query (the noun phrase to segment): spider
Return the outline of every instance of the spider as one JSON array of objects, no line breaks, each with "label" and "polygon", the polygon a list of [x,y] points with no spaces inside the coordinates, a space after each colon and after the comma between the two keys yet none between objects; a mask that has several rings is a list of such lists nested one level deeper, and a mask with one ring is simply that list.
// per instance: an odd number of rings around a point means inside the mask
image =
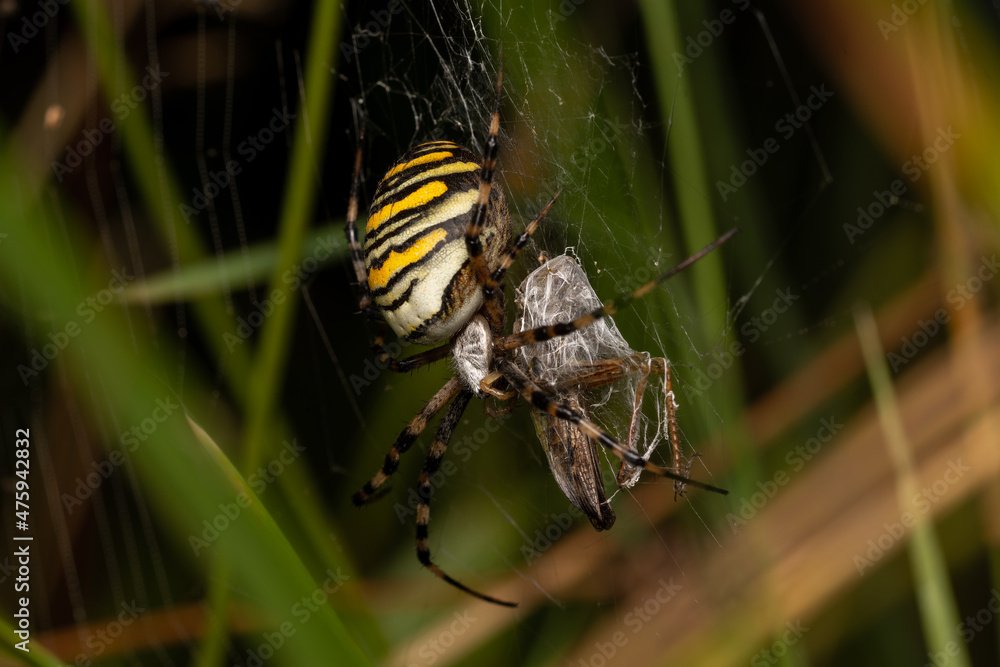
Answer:
[{"label": "spider", "polygon": [[[626,464],[687,484],[723,494],[727,491],[656,466],[621,444],[585,416],[584,410],[540,388],[512,357],[513,351],[578,331],[614,313],[731,238],[735,228],[659,277],[574,319],[506,335],[504,283],[506,272],[558,198],[558,192],[512,243],[509,211],[501,187],[492,183],[498,154],[499,115],[503,75],[500,67],[490,123],[481,159],[468,149],[448,141],[427,142],[408,151],[388,171],[377,186],[366,224],[364,247],[360,243],[356,227],[364,129],[359,134],[345,228],[358,289],[360,310],[380,325],[371,347],[380,362],[395,372],[407,372],[449,356],[455,373],[406,426],[386,455],[382,468],[351,499],[358,507],[378,499],[388,491],[382,488],[397,468],[401,458],[436,414],[444,409],[417,483],[416,547],[419,562],[446,583],[485,601],[509,607],[517,606],[472,589],[447,574],[431,560],[428,539],[432,476],[437,472],[453,432],[472,397],[512,399],[519,395],[548,418],[572,425],[571,437],[586,436],[620,457]],[[383,345],[387,326],[405,341],[436,347],[404,359],[394,358]]]}]

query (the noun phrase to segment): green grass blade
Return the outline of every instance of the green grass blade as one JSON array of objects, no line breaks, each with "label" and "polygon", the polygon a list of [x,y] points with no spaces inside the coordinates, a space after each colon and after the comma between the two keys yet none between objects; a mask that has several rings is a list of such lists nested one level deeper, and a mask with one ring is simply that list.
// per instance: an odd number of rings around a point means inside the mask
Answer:
[{"label": "green grass blade", "polygon": [[[149,303],[155,305],[171,302],[175,300],[188,301],[222,293],[225,285],[258,284],[274,272],[278,257],[278,250],[275,242],[265,242],[248,248],[244,251],[239,249],[228,252],[221,258],[208,258],[151,276],[145,280],[128,286],[123,295],[126,303]],[[347,255],[347,245],[343,233],[343,222],[339,221],[311,230],[301,247],[300,257],[319,257],[319,266],[325,266],[336,262]]]},{"label": "green grass blade", "polygon": [[336,39],[340,32],[340,13],[337,4],[322,2],[316,4],[306,63],[304,87],[305,101],[296,120],[291,167],[284,191],[285,195],[279,230],[278,260],[270,278],[271,292],[280,291],[289,301],[287,307],[277,309],[261,329],[259,347],[249,377],[251,389],[247,406],[248,419],[243,457],[243,470],[254,469],[261,459],[268,423],[273,420],[274,404],[284,376],[283,367],[289,351],[289,342],[297,301],[290,286],[281,277],[298,261],[317,190],[318,173],[328,128],[327,119],[333,81],[330,69],[334,61]]},{"label": "green grass blade", "polygon": [[[235,589],[242,592],[246,604],[259,609],[262,617],[278,627],[284,622],[294,622],[293,607],[303,596],[312,594],[318,586],[289,542],[262,504],[249,494],[245,483],[220,450],[195,437],[182,412],[203,413],[195,420],[209,432],[226,433],[227,428],[209,407],[211,391],[194,373],[188,380],[183,405],[176,407],[129,456],[144,483],[140,491],[149,498],[175,546],[173,552],[199,568],[209,568],[208,560],[193,554],[191,537],[204,535],[206,521],[220,514],[220,507],[232,505],[243,492],[254,500],[204,548],[229,564]],[[68,249],[97,256],[90,244],[76,233],[77,226],[68,226],[69,244],[52,244],[48,241],[65,232],[54,230],[39,206],[29,201],[19,209],[16,173],[9,156],[0,157],[0,217],[10,222],[9,236],[0,247],[0,283],[8,294],[24,294],[24,302],[16,305],[22,318],[31,318],[42,303],[55,322],[75,321],[77,305],[100,288],[100,280],[78,282]],[[83,326],[57,360],[66,365],[71,387],[80,392],[79,401],[95,413],[112,411],[117,424],[138,424],[147,419],[159,401],[179,401],[159,379],[170,375],[174,350],[165,343],[157,353],[147,352],[133,345],[126,321],[110,312]],[[323,606],[307,621],[292,626],[297,631],[280,652],[280,664],[308,664],[318,656],[336,652],[339,664],[362,665],[368,662],[329,604]],[[110,404],[93,404],[88,388],[91,378],[100,377]]]},{"label": "green grass blade", "polygon": [[[139,107],[117,121],[131,172],[135,177],[149,213],[164,243],[170,247],[176,246],[177,260],[181,265],[199,260],[207,256],[193,228],[177,220],[178,202],[183,201],[170,167],[157,149],[152,126],[144,110]],[[72,7],[81,26],[88,49],[95,62],[107,104],[112,105],[135,86],[128,68],[119,71],[118,62],[129,62],[119,50],[105,7],[99,3],[75,3]],[[221,298],[196,301],[192,305],[198,321],[216,357],[228,360],[221,366],[230,390],[243,402],[246,396],[249,355],[243,347],[225,349],[224,334],[232,328],[225,305]]]},{"label": "green grass blade", "polygon": [[0,633],[5,638],[2,645],[3,649],[0,653],[0,664],[8,664],[3,655],[7,655],[21,665],[29,665],[35,667],[60,667],[65,665],[30,637],[26,645],[28,650],[24,651],[14,646],[22,640],[15,634],[16,626],[10,624],[6,618],[1,618],[0,623]]},{"label": "green grass blade", "polygon": [[[950,656],[950,664],[959,667],[969,667],[970,661],[967,646],[954,631],[961,623],[942,550],[933,526],[923,512],[909,512],[914,518],[911,537],[907,547],[913,567],[914,585],[927,647],[930,653]],[[910,499],[920,494],[910,447],[896,401],[895,394],[873,314],[867,304],[855,307],[854,317],[885,441],[895,468],[900,509],[906,511],[911,505]]]}]

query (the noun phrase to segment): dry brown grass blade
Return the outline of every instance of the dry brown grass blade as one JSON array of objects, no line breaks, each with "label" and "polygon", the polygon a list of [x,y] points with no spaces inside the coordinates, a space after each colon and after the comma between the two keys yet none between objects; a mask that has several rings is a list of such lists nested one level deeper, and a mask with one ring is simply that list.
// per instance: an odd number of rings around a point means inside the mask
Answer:
[{"label": "dry brown grass blade", "polygon": [[[39,634],[37,641],[59,658],[72,663],[80,655],[92,655],[94,648],[85,644],[87,638],[93,637],[104,647],[103,658],[145,651],[154,646],[186,645],[199,639],[210,620],[208,616],[210,611],[205,603],[179,605],[168,609],[144,611],[136,618],[126,617],[128,624],[122,624],[117,616],[96,620],[84,626],[74,625],[63,629]],[[257,632],[270,627],[270,622],[232,604],[227,621],[228,630],[234,634]],[[113,637],[115,641],[107,642],[100,640],[99,631],[106,637]]]},{"label": "dry brown grass blade", "polygon": [[[667,550],[657,536],[643,547],[630,549],[625,562],[612,563],[620,553],[615,535],[597,538],[587,526],[562,538],[524,577],[515,576],[488,592],[522,602],[514,612],[464,600],[453,611],[468,611],[478,620],[442,658],[444,665],[460,659],[546,600],[546,594],[563,599],[585,598],[616,599],[617,615],[597,623],[580,642],[570,661],[588,660],[596,641],[607,641],[615,632],[631,630],[623,625],[623,615],[644,603],[667,580],[682,586],[680,593],[659,611],[646,631],[628,637],[619,659],[639,661],[649,655],[677,656],[682,664],[711,655],[723,665],[789,621],[807,617],[862,580],[852,557],[865,554],[868,539],[876,540],[886,531],[882,524],[900,520],[893,477],[874,410],[870,406],[860,412],[825,450],[786,486],[748,524],[739,535],[721,534],[723,549],[672,539]],[[918,477],[924,484],[939,481],[952,460],[972,467],[929,511],[934,518],[982,488],[1000,472],[1000,456],[989,437],[990,420],[996,417],[995,398],[1000,391],[1000,326],[983,335],[991,355],[979,361],[993,379],[989,410],[970,413],[960,395],[961,377],[955,374],[947,352],[937,352],[905,373],[898,387],[900,404],[919,465]],[[650,486],[637,493],[638,503],[654,523],[659,523],[677,507],[658,486]],[[411,639],[389,665],[414,658],[418,649],[447,631],[453,619],[449,613]],[[884,310],[894,316],[927,302],[926,286]],[[817,371],[809,366],[787,383],[794,384]],[[594,578],[596,572],[617,572],[620,576]],[[892,553],[903,544],[896,540]]]},{"label": "dry brown grass blade", "polygon": [[[863,359],[856,337],[849,333],[842,336],[801,368],[794,375],[750,406],[746,413],[746,422],[751,434],[751,440],[759,445],[771,442],[837,393],[861,374],[864,368]],[[931,316],[940,304],[940,282],[936,273],[932,271],[879,311],[878,316],[880,338],[887,351],[895,350],[903,336],[911,334],[914,322]],[[717,442],[705,449],[716,451],[723,443]]]},{"label": "dry brown grass blade", "polygon": [[[727,664],[745,656],[748,647],[764,643],[787,622],[806,621],[834,599],[864,581],[855,557],[866,557],[870,540],[877,542],[908,508],[898,507],[895,483],[874,409],[866,406],[837,438],[838,442],[799,475],[752,519],[739,536],[732,536],[701,565],[674,553],[691,576],[682,581],[685,591],[656,616],[656,630],[633,635],[617,657],[624,661],[655,655],[672,658],[680,664]],[[1000,327],[994,326],[987,335],[990,356],[980,360],[993,379],[990,408],[970,415],[959,398],[961,379],[954,372],[946,352],[939,352],[912,370],[898,385],[900,408],[919,463],[917,474],[921,484],[946,488],[927,509],[929,517],[939,517],[990,483],[1000,471],[1000,454],[992,437],[992,422],[1000,413],[995,401],[1000,388]],[[670,563],[653,575],[621,609],[640,604]],[[906,541],[889,537],[881,541],[892,544],[870,569],[861,564],[866,574],[891,559]],[[600,638],[622,629],[620,619],[609,619],[598,625],[591,635]],[[587,658],[593,647],[586,642],[570,659]],[[767,596],[779,606],[768,615],[759,602]],[[758,546],[762,543],[768,546],[772,560],[762,563]],[[969,468],[958,475],[945,475],[960,463]],[[744,642],[733,636],[734,631],[744,633]]]}]

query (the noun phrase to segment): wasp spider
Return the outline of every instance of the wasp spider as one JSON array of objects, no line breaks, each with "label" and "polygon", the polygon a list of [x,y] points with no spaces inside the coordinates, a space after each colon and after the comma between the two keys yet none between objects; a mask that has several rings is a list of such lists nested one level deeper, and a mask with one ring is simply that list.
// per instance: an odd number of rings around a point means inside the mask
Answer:
[{"label": "wasp spider", "polygon": [[[418,560],[442,580],[482,600],[506,606],[516,605],[471,589],[442,571],[431,559],[428,544],[429,501],[433,490],[429,479],[437,472],[456,424],[473,396],[512,399],[519,395],[548,418],[572,425],[572,438],[586,437],[606,448],[628,464],[680,482],[721,493],[726,491],[656,466],[616,440],[587,418],[582,408],[539,387],[513,358],[515,350],[576,332],[614,313],[732,237],[734,229],[674,268],[635,290],[569,321],[556,322],[507,335],[503,283],[506,272],[556,200],[558,193],[512,243],[508,208],[501,189],[492,183],[497,158],[502,69],[496,82],[496,95],[482,158],[453,142],[441,141],[415,146],[395,163],[378,184],[366,225],[363,247],[356,229],[361,162],[361,139],[357,149],[345,228],[359,291],[360,310],[380,324],[371,346],[379,361],[396,372],[409,371],[450,355],[454,374],[407,425],[389,451],[380,470],[352,498],[358,507],[377,499],[386,491],[381,488],[398,467],[400,456],[410,448],[432,418],[445,407],[419,477],[416,537]],[[383,345],[387,326],[408,342],[438,346],[405,359],[395,359]],[[609,527],[608,517],[597,522]]]}]

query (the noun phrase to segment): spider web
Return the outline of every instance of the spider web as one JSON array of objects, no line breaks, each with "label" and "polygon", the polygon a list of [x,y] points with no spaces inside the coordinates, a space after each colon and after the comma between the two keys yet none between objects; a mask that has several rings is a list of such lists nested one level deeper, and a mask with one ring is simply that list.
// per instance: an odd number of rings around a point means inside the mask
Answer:
[{"label": "spider web", "polygon": [[[365,115],[367,179],[362,202],[367,202],[381,173],[404,149],[427,140],[449,139],[480,153],[494,99],[497,74],[502,61],[504,73],[497,182],[505,189],[517,234],[557,191],[563,193],[508,277],[507,299],[543,253],[553,258],[568,250],[578,258],[600,296],[606,299],[633,288],[682,259],[670,226],[671,206],[662,187],[651,202],[635,188],[637,155],[650,141],[660,148],[648,156],[653,171],[637,176],[658,183],[665,179],[667,130],[658,119],[644,84],[640,54],[583,42],[563,24],[578,8],[570,2],[561,8],[531,9],[529,3],[429,3],[426,10],[400,5],[395,12],[361,11],[341,66],[342,81],[356,88],[355,115]],[[530,423],[522,418],[485,445],[502,448],[501,440],[517,442],[514,455],[535,461],[534,480],[545,487],[546,502],[517,506],[512,484],[479,468],[465,469],[473,495],[490,501],[468,512],[495,517],[500,525],[509,522],[528,545],[534,525],[544,526],[549,517],[573,510],[552,480]],[[625,339],[635,348],[662,357],[668,348],[697,360],[727,338],[721,327],[701,349],[685,330],[697,324],[694,315],[681,316],[666,287],[666,298],[644,300],[622,318],[629,323]],[[620,441],[627,437],[639,375],[594,393],[590,398],[594,418]],[[483,555],[466,556],[454,540],[469,517],[456,515],[442,502],[434,505],[433,529],[443,536],[431,541],[447,569],[475,570]],[[665,397],[652,377],[638,422],[638,449],[648,455],[664,442]],[[613,488],[618,462],[604,455],[605,488]],[[471,408],[466,419],[472,429],[478,420]],[[379,452],[389,442],[384,438],[370,445]],[[674,463],[668,454],[658,461],[669,468]],[[480,531],[484,540],[503,531]],[[394,395],[404,390],[401,382],[393,382]],[[517,569],[525,563],[506,563]]]},{"label": "spider web", "polygon": [[[523,2],[430,2],[425,9],[399,5],[389,13],[362,10],[351,34],[350,62],[341,62],[342,81],[356,88],[354,134],[361,114],[366,118],[366,202],[385,168],[406,148],[428,140],[449,139],[480,153],[493,103],[498,69],[504,72],[497,181],[506,191],[516,234],[557,191],[562,195],[507,278],[508,313],[513,290],[543,255],[553,257],[567,252],[576,257],[602,300],[631,290],[680,261],[697,247],[684,250],[677,200],[681,193],[713,202],[718,234],[739,222],[714,187],[706,192],[670,156],[671,133],[689,131],[670,123],[675,96],[691,94],[676,83],[669,99],[657,99],[648,56],[640,41],[611,45],[592,41],[573,31],[573,13],[600,10],[571,1],[538,10]],[[733,359],[736,328],[747,323],[743,312],[757,291],[778,289],[772,263],[795,233],[792,228],[766,263],[742,268],[741,287],[728,282],[706,316],[695,308],[690,275],[671,280],[615,318],[632,350],[670,358],[684,457],[695,454],[697,441],[724,428],[728,417],[702,385],[739,381],[725,375]],[[544,518],[567,507],[551,478],[539,481],[550,488],[546,502],[523,513],[511,510],[514,485],[487,472],[472,472],[472,485],[496,507],[474,508],[510,523],[527,542],[533,529],[513,517],[532,512]],[[665,397],[652,376],[639,420],[638,450],[666,468],[674,466],[664,427]],[[627,435],[638,381],[638,374],[590,396],[595,420],[621,442]],[[809,212],[828,175],[823,155],[809,133],[799,133],[799,151],[817,174],[800,185],[809,198],[794,209]],[[762,30],[749,14],[742,17],[771,59],[771,73],[781,95],[795,94],[766,27]],[[516,455],[530,457],[544,470],[545,462],[531,428],[523,422],[500,432],[519,443]],[[766,332],[753,328],[754,341],[766,346],[810,329],[795,316]],[[435,529],[455,535],[465,520],[454,517],[442,503],[435,505]],[[446,536],[436,540],[442,559],[468,570],[473,559],[450,549]],[[607,488],[612,489],[619,461],[604,452]],[[710,481],[712,472],[696,457],[689,476]],[[729,457],[725,451],[711,453],[721,461]],[[665,483],[644,477],[640,485]],[[588,351],[601,359],[613,353]],[[392,382],[392,391],[402,391],[401,382]]]},{"label": "spider web", "polygon": [[[358,81],[357,108],[366,115],[369,194],[387,162],[382,155],[425,141],[448,138],[479,151],[485,136],[502,51],[504,75],[499,164],[496,178],[508,194],[515,230],[522,229],[557,191],[563,193],[513,270],[507,285],[516,287],[544,251],[550,258],[568,251],[578,258],[602,299],[633,289],[682,259],[669,191],[658,187],[655,198],[647,201],[635,181],[642,179],[665,185],[670,168],[666,156],[670,129],[660,121],[638,52],[610,53],[605,47],[575,40],[563,24],[577,5],[535,12],[515,4],[467,3],[430,3],[425,14],[400,6],[399,12],[370,16],[389,20],[357,24],[349,50],[352,62],[341,64],[343,78]],[[681,313],[671,295],[674,289],[669,283],[662,288],[664,296],[638,302],[619,318],[628,320],[633,347],[656,355],[677,351],[680,365],[706,357],[727,340],[722,326],[708,337],[689,335],[688,327],[697,327],[697,314]],[[629,417],[611,409],[605,416],[610,431],[619,431]],[[637,379],[614,387],[624,405]],[[636,164],[649,164],[653,170],[637,175]],[[513,20],[512,15],[532,13],[531,21]]]},{"label": "spider web", "polygon": [[[387,145],[391,152],[425,141],[445,138],[463,143],[479,153],[492,105],[501,50],[505,73],[501,118],[500,157],[496,179],[508,194],[516,231],[522,228],[557,191],[563,194],[519,260],[507,284],[513,287],[536,265],[541,252],[553,257],[568,250],[577,257],[605,298],[633,288],[683,257],[671,249],[675,242],[667,226],[669,204],[666,200],[638,203],[627,160],[634,158],[636,146],[654,137],[664,142],[665,134],[638,88],[641,67],[636,52],[610,56],[603,48],[568,40],[569,47],[553,47],[565,17],[558,10],[535,12],[532,37],[513,31],[510,15],[526,9],[512,5],[430,3],[427,13],[417,16],[407,7],[374,30],[370,23],[353,32],[352,65],[342,65],[343,75],[360,81],[357,107],[366,114],[369,192],[387,161],[375,166]],[[635,305],[636,316],[650,324],[640,331],[662,350],[664,336],[685,342],[684,323],[671,333],[662,305],[651,301]],[[653,210],[653,245],[648,244],[650,232],[628,222],[639,217],[639,204]],[[618,94],[628,104],[609,117],[607,97]],[[606,209],[605,197],[592,194],[616,191],[615,209]],[[556,89],[561,72],[573,72],[575,80]],[[662,154],[653,163],[663,171]]]}]

